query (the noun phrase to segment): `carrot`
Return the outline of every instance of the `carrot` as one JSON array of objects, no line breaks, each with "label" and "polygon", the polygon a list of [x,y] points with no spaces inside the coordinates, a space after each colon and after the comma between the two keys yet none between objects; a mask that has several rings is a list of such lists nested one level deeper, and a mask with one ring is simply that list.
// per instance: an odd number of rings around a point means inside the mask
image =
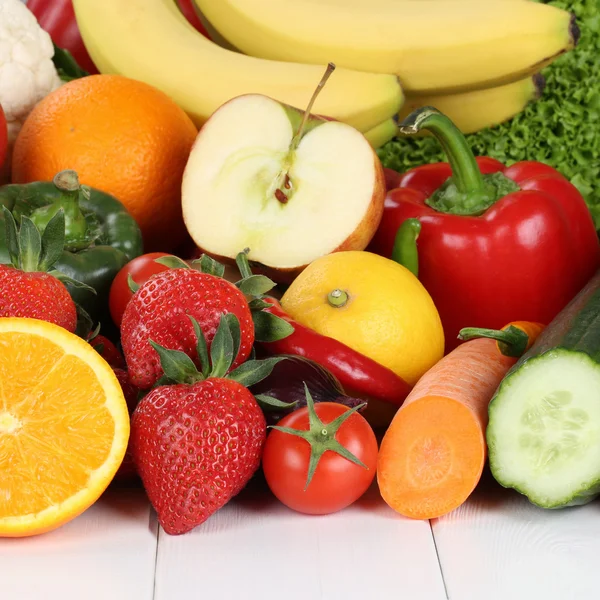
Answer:
[{"label": "carrot", "polygon": [[483,337],[497,340],[498,351],[507,356],[515,357],[519,357],[529,349],[544,328],[541,323],[524,321],[516,321],[508,324],[500,330],[485,329],[479,328],[463,328],[459,333],[458,339],[467,340]]},{"label": "carrot", "polygon": [[[470,496],[480,480],[487,455],[485,435],[488,419],[488,405],[501,381],[517,360],[517,356],[507,356],[500,348],[512,355],[511,341],[488,339],[490,330],[477,330],[487,335],[460,345],[435,365],[418,381],[393,419],[383,438],[378,457],[377,478],[382,497],[389,506],[400,514],[415,519],[429,519],[439,517],[456,509]],[[521,353],[533,343],[543,326],[526,322],[515,322],[503,328],[516,336],[522,344],[522,337],[514,332],[518,330],[527,335],[527,343],[521,347]]]}]

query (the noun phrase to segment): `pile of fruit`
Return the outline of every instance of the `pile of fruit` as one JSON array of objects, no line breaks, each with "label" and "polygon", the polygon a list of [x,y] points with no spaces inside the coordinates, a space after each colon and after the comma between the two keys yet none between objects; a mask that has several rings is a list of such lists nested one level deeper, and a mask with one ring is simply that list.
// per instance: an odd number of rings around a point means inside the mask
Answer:
[{"label": "pile of fruit", "polygon": [[[142,485],[166,533],[183,534],[201,525],[259,475],[288,508],[306,514],[329,514],[351,505],[375,482],[385,502],[399,514],[418,520],[443,516],[463,504],[477,486],[487,461],[498,484],[516,489],[540,507],[557,508],[592,501],[600,490],[600,243],[589,207],[577,187],[556,167],[529,159],[508,166],[489,156],[475,157],[464,133],[510,118],[539,92],[539,71],[578,43],[578,27],[568,10],[524,0],[375,0],[343,0],[303,0],[128,0],[0,1],[0,96],[0,364],[0,536],[29,536],[53,530],[87,510],[110,485]],[[446,159],[401,172],[385,168],[375,150],[395,136],[434,140]]]}]

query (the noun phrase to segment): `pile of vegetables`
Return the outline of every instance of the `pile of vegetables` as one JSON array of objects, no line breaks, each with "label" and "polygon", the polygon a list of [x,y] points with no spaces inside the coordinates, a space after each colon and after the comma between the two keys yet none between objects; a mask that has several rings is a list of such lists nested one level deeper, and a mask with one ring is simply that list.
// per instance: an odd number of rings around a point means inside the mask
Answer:
[{"label": "pile of vegetables", "polygon": [[[117,376],[131,418],[128,457],[116,478],[140,478],[167,534],[182,534],[201,524],[242,489],[261,467],[269,489],[287,507],[306,514],[328,514],[352,505],[377,480],[382,497],[396,512],[414,519],[435,519],[461,506],[477,486],[487,460],[497,482],[520,492],[541,508],[558,508],[587,502],[600,494],[600,182],[600,0],[553,0],[548,3],[574,12],[582,29],[581,43],[545,71],[546,95],[506,124],[466,136],[436,108],[419,108],[403,120],[401,136],[377,151],[387,172],[387,199],[380,189],[381,218],[366,250],[337,250],[319,258],[349,260],[308,276],[312,261],[284,292],[264,274],[253,274],[246,247],[226,267],[196,245],[193,256],[144,251],[141,227],[118,198],[80,182],[76,170],[64,169],[51,180],[0,186],[0,317],[49,320],[86,340],[101,354]],[[44,14],[46,3],[30,0],[51,37],[29,16],[13,19],[19,31],[36,33],[38,56],[7,62],[25,83],[46,72],[45,82],[19,104],[0,85],[0,161],[35,102],[62,83],[95,72],[77,33],[72,9]],[[333,313],[312,321],[305,316],[323,308],[351,317],[339,328],[330,327]],[[415,337],[408,351],[384,345],[380,354],[373,351],[388,332],[393,340]],[[390,264],[401,277],[388,300],[375,292],[391,279]],[[384,363],[390,355],[412,364],[409,378]],[[390,411],[380,448],[376,439],[377,411]],[[360,273],[374,272],[371,284],[355,288]],[[376,258],[373,269],[353,261],[356,256]],[[420,372],[419,355],[434,355]],[[429,331],[440,331],[438,350]],[[353,340],[339,334],[356,327]]]},{"label": "pile of vegetables", "polygon": [[[547,81],[542,99],[528,105],[525,110],[508,122],[467,136],[469,145],[477,155],[490,156],[508,165],[527,159],[543,162],[561,171],[582,193],[593,215],[596,226],[600,230],[600,127],[600,4],[597,0],[542,0],[549,4],[568,10],[575,14],[581,31],[581,38],[576,48],[558,59],[542,73]],[[420,165],[445,160],[439,144],[430,136],[419,138],[397,138],[379,149],[378,154],[385,167],[401,172]]]}]

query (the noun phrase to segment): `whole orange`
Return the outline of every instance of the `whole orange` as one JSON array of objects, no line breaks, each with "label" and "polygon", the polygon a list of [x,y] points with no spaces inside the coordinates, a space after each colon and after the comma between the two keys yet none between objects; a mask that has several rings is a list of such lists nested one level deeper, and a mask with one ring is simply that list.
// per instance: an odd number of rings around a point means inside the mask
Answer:
[{"label": "whole orange", "polygon": [[146,251],[171,251],[186,235],[181,206],[181,182],[184,169],[198,130],[185,112],[164,93],[147,84],[121,76],[101,74],[85,77],[66,83],[39,102],[26,120],[15,142],[12,166],[12,179],[14,183],[52,180],[56,173],[65,169],[75,169],[82,183],[114,195],[124,204],[139,224],[143,234]]}]

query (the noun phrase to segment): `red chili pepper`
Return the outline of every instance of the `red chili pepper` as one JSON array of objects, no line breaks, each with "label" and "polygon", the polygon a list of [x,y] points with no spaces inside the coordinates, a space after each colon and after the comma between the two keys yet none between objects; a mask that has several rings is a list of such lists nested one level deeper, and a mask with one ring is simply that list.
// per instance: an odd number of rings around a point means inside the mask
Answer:
[{"label": "red chili pepper", "polygon": [[347,394],[371,398],[400,406],[412,388],[401,378],[385,367],[332,338],[320,334],[292,320],[284,311],[278,301],[273,298],[262,298],[273,306],[263,309],[293,324],[294,332],[282,340],[260,344],[265,351],[271,354],[291,354],[311,359],[330,371],[339,381]]},{"label": "red chili pepper", "polygon": [[75,16],[72,0],[27,0],[26,6],[36,17],[41,28],[48,32],[54,43],[61,48],[69,51],[79,66],[90,74],[97,74],[98,70],[89,55],[85,47],[79,31]]},{"label": "red chili pepper", "polygon": [[[443,147],[450,162],[426,165],[410,170],[401,177],[397,189],[388,192],[381,224],[368,249],[386,257],[392,257],[397,235],[412,235],[410,228],[399,228],[408,219],[418,219],[421,225],[417,241],[419,278],[436,303],[445,331],[447,352],[460,343],[457,337],[462,328],[470,326],[499,330],[506,323],[517,320],[533,321],[548,325],[600,267],[600,245],[590,212],[581,194],[562,174],[542,163],[527,160],[508,167],[489,157],[475,159],[464,137],[449,119],[433,108],[427,107],[411,113],[400,126],[402,132],[409,134],[428,129]],[[402,240],[398,240],[396,248],[403,248]]]}]

